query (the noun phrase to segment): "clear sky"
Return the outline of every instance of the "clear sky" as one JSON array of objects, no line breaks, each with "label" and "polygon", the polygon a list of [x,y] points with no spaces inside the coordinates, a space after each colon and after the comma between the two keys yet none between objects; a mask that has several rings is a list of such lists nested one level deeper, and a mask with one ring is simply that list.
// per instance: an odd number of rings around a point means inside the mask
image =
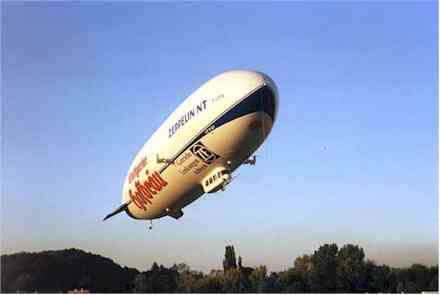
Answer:
[{"label": "clear sky", "polygon": [[[76,247],[110,257],[120,264],[145,269],[155,260],[167,266],[175,262],[187,262],[192,268],[205,271],[221,267],[225,245],[232,243],[246,266],[265,264],[272,270],[281,270],[293,265],[294,257],[315,251],[318,246],[328,242],[360,244],[365,250],[368,258],[395,266],[405,266],[414,263],[434,264],[438,259],[438,161],[437,150],[438,13],[437,2],[403,2],[385,3],[316,2],[312,3],[143,3],[20,3],[2,2],[2,137],[1,253]],[[239,176],[224,192],[203,197],[186,208],[182,219],[163,218],[155,222],[153,231],[148,232],[145,222],[133,220],[123,213],[103,223],[102,218],[120,204],[123,179],[135,154],[160,124],[182,101],[205,81],[226,70],[243,68],[264,71],[276,81],[280,95],[279,117],[269,138],[257,153],[259,157],[255,167],[240,167]]]}]

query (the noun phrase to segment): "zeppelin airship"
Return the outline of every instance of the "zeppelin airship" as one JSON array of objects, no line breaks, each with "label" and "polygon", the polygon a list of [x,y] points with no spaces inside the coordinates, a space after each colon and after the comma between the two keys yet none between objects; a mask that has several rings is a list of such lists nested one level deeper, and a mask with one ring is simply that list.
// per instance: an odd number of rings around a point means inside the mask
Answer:
[{"label": "zeppelin airship", "polygon": [[183,208],[206,193],[214,193],[225,188],[233,179],[232,173],[242,164],[255,164],[255,156],[251,157],[268,136],[277,117],[278,105],[278,92],[274,81],[267,75],[260,72],[245,70],[235,70],[221,73],[205,83],[181,103],[177,108],[153,134],[136,155],[127,173],[122,190],[122,205],[106,216],[104,220],[124,211],[132,218],[151,220],[167,216],[177,219],[183,216]]}]

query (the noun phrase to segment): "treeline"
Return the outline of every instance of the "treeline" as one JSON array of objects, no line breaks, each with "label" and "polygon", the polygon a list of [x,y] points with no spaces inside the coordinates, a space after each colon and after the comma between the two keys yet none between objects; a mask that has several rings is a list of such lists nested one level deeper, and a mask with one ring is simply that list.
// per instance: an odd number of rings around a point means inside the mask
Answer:
[{"label": "treeline", "polygon": [[347,292],[351,293],[404,292],[438,291],[438,267],[427,267],[416,263],[409,268],[398,269],[383,265],[377,265],[373,262],[365,259],[365,254],[361,247],[349,244],[339,249],[336,244],[325,244],[312,254],[299,257],[294,261],[294,266],[285,271],[268,273],[267,268],[263,265],[253,268],[243,266],[241,257],[236,258],[234,247],[230,245],[226,247],[222,271],[214,270],[207,274],[192,270],[185,264],[175,265],[168,269],[154,263],[151,269],[136,276],[132,286],[134,292],[151,293],[171,292],[198,293],[304,293],[310,292],[319,293]]},{"label": "treeline", "polygon": [[1,270],[2,292],[65,292],[76,289],[83,288],[93,292],[173,293],[267,293],[348,292],[352,293],[405,292],[438,291],[438,266],[432,267],[416,264],[408,268],[394,268],[384,265],[378,265],[371,261],[365,259],[365,253],[361,247],[349,244],[340,248],[335,244],[325,244],[313,253],[296,258],[291,268],[280,272],[268,272],[266,267],[262,265],[254,268],[244,266],[241,257],[236,258],[234,246],[226,246],[222,270],[213,270],[208,274],[192,270],[185,264],[176,264],[168,268],[154,262],[149,270],[141,272],[131,268],[123,268],[106,258],[79,250],[48,251],[37,253],[21,253],[1,256]]}]

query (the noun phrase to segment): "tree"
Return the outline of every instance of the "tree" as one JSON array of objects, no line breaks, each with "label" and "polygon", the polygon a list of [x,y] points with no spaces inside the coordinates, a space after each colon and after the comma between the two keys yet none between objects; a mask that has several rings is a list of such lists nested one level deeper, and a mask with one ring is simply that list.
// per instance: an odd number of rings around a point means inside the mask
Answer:
[{"label": "tree", "polygon": [[281,288],[278,274],[274,272],[272,272],[267,278],[264,282],[262,288],[262,293],[280,293],[282,289]]},{"label": "tree", "polygon": [[338,248],[336,244],[325,244],[315,251],[311,258],[312,268],[310,274],[310,286],[312,291],[317,292],[332,292],[336,291],[336,269],[337,261],[336,259],[338,251]]},{"label": "tree", "polygon": [[437,268],[437,273],[433,276],[431,281],[426,291],[437,291],[437,293],[439,289],[438,286],[439,279],[438,276],[438,270]]},{"label": "tree", "polygon": [[417,289],[415,283],[411,281],[400,281],[397,285],[397,293],[417,293]]},{"label": "tree", "polygon": [[174,264],[171,268],[171,269],[176,271],[180,274],[185,273],[190,271],[190,267],[186,264],[184,263],[180,263],[178,264]]},{"label": "tree", "polygon": [[282,271],[278,273],[278,283],[280,288],[282,292],[289,292],[287,291],[291,288],[289,287],[294,284],[296,280],[295,279],[294,269],[290,269],[286,271]]},{"label": "tree", "polygon": [[395,287],[391,285],[395,283],[392,278],[393,274],[388,266],[383,265],[378,267],[373,261],[368,260],[365,264],[365,286],[368,292],[372,293],[387,292],[394,292]]},{"label": "tree", "polygon": [[133,281],[133,292],[138,293],[148,293],[152,292],[151,280],[150,282],[148,279],[148,277],[146,273],[141,273],[136,276]]},{"label": "tree", "polygon": [[365,255],[363,249],[357,246],[349,244],[344,246],[338,251],[337,260],[337,265],[336,269],[337,279],[337,287],[338,291],[343,292],[350,292],[350,293],[363,291],[366,289],[365,282],[365,266],[364,259]]},{"label": "tree", "polygon": [[302,255],[304,256],[297,257],[294,262],[294,268],[298,273],[302,274],[306,274],[311,270],[312,266],[312,264],[311,259],[309,255]]},{"label": "tree", "polygon": [[234,247],[232,246],[226,246],[225,249],[225,257],[223,261],[223,266],[225,274],[228,270],[232,269],[236,269],[237,267],[235,252]]},{"label": "tree", "polygon": [[32,275],[28,273],[23,273],[15,280],[13,285],[11,286],[11,290],[15,290],[18,292],[34,292],[37,290],[35,289],[36,283],[36,278]]},{"label": "tree", "polygon": [[431,280],[430,270],[429,268],[423,265],[419,264],[413,264],[408,270],[409,280],[413,282],[414,282],[415,285],[418,293],[419,292],[425,291],[428,289],[432,279]]},{"label": "tree", "polygon": [[204,277],[198,280],[197,280],[194,292],[197,293],[221,293],[223,289],[223,279],[219,277],[215,276],[204,276]]},{"label": "tree", "polygon": [[262,291],[263,285],[266,279],[267,273],[267,271],[266,266],[261,265],[256,268],[253,271],[250,275],[249,280],[250,280],[251,292],[261,293]]},{"label": "tree", "polygon": [[133,291],[140,293],[171,293],[177,290],[178,273],[176,270],[164,268],[161,264],[160,268],[155,262],[150,271],[144,272],[136,276],[133,282]]},{"label": "tree", "polygon": [[186,271],[182,272],[178,275],[177,290],[179,292],[188,293],[197,292],[198,284],[199,281],[203,278],[203,274],[201,272],[191,271]]},{"label": "tree", "polygon": [[240,290],[240,284],[241,274],[239,270],[235,268],[231,268],[226,272],[224,273],[224,277],[223,292],[230,293],[238,293]]},{"label": "tree", "polygon": [[297,279],[297,282],[295,282],[294,286],[291,287],[291,289],[295,288],[295,292],[306,292],[309,290],[309,286],[310,274],[312,267],[311,256],[307,255],[303,255],[303,256],[298,257],[295,259],[294,266],[294,273]]}]

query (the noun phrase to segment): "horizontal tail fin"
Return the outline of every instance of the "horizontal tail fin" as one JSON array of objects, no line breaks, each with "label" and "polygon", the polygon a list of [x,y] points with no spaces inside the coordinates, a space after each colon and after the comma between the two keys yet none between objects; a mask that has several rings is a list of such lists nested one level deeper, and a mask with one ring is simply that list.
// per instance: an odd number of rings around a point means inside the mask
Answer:
[{"label": "horizontal tail fin", "polygon": [[123,204],[112,212],[106,216],[104,217],[103,221],[107,220],[108,219],[113,216],[118,214],[125,210],[131,202],[128,202]]}]

